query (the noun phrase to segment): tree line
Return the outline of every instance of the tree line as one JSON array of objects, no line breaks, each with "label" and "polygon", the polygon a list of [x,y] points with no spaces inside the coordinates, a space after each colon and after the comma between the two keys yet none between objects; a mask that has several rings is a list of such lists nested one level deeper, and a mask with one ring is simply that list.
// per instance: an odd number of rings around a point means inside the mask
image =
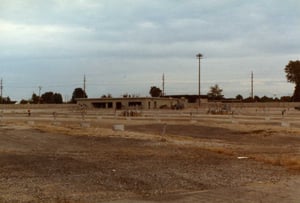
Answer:
[{"label": "tree line", "polygon": [[[25,100],[27,99],[22,99],[20,102],[20,104],[29,104],[27,103],[34,104],[61,104],[64,102],[63,99],[62,94],[50,91],[44,93],[40,96],[39,96],[35,93],[33,93],[31,99]],[[76,103],[76,99],[79,98],[86,98],[88,97],[85,91],[81,88],[75,88],[72,94],[72,97],[70,101],[67,101],[67,103]]]},{"label": "tree line", "polygon": [[[245,102],[270,102],[274,101],[291,102],[300,102],[300,60],[291,61],[285,66],[284,70],[286,74],[287,81],[295,84],[293,96],[285,96],[278,98],[274,98],[265,96],[261,97],[258,96],[243,98],[243,96],[239,94],[234,99]],[[64,103],[62,94],[50,91],[44,93],[40,96],[35,93],[33,93],[30,99],[22,99],[19,103],[24,104],[30,103],[33,104],[60,104]],[[221,100],[226,99],[222,93],[223,89],[220,88],[218,84],[214,84],[216,85],[210,87],[210,90],[207,95],[208,100]],[[86,92],[81,88],[75,88],[72,94],[72,97],[70,101],[67,101],[67,103],[76,103],[76,98],[88,98]],[[149,93],[152,97],[159,97],[164,96],[162,91],[159,87],[151,86]],[[5,104],[13,104],[17,102],[12,100],[8,97],[0,97],[0,103]],[[123,95],[124,98],[135,97],[140,97],[137,95],[130,95],[127,93]],[[106,95],[102,95],[101,98],[112,98],[111,94]]]}]

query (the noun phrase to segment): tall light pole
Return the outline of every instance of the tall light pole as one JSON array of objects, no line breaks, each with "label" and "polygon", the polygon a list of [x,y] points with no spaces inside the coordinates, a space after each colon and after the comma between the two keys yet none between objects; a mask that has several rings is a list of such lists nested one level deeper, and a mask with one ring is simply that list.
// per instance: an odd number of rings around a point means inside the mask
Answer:
[{"label": "tall light pole", "polygon": [[201,80],[200,64],[201,58],[204,56],[200,53],[195,56],[199,59],[199,66],[198,81],[198,105],[200,108],[200,104],[201,90],[201,83],[200,78]]}]

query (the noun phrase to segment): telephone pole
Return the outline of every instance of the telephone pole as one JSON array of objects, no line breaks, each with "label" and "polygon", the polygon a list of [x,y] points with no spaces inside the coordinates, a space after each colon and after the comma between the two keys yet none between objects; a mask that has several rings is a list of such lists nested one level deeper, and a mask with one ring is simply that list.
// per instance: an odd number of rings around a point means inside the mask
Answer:
[{"label": "telephone pole", "polygon": [[162,88],[163,88],[162,92],[162,96],[165,96],[165,76],[163,72],[162,81]]},{"label": "telephone pole", "polygon": [[86,75],[84,73],[84,76],[83,89],[86,94]]},{"label": "telephone pole", "polygon": [[253,85],[254,87],[253,82],[254,78],[253,71],[251,73],[251,98],[254,99],[254,88]]},{"label": "telephone pole", "polygon": [[40,103],[41,99],[41,94],[42,86],[38,86],[39,90],[39,94],[38,103]]},{"label": "telephone pole", "polygon": [[1,98],[1,105],[3,102],[3,80],[1,77],[0,86],[0,93],[1,95],[0,94]]}]

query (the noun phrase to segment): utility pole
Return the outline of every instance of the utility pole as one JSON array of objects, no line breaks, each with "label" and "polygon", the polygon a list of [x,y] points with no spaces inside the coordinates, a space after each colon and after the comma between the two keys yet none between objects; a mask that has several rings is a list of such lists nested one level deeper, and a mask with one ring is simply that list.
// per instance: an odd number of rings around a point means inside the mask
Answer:
[{"label": "utility pole", "polygon": [[41,98],[41,94],[42,86],[38,86],[39,90],[39,95],[38,102],[40,105]]},{"label": "utility pole", "polygon": [[163,72],[162,81],[162,85],[163,89],[162,92],[162,96],[165,96],[165,76]]},{"label": "utility pole", "polygon": [[65,97],[65,103],[68,103],[68,95],[63,96]]},{"label": "utility pole", "polygon": [[251,98],[254,99],[254,93],[253,80],[254,80],[253,71],[251,73]]},{"label": "utility pole", "polygon": [[197,54],[196,56],[199,60],[199,65],[198,80],[198,104],[199,108],[200,106],[201,100],[200,102],[201,94],[201,80],[200,82],[201,78],[200,65],[200,61],[203,56],[201,53]]},{"label": "utility pole", "polygon": [[84,78],[83,89],[86,94],[86,75],[84,73]]},{"label": "utility pole", "polygon": [[0,86],[0,93],[1,95],[0,94],[1,98],[1,105],[3,102],[3,80],[1,77]]}]

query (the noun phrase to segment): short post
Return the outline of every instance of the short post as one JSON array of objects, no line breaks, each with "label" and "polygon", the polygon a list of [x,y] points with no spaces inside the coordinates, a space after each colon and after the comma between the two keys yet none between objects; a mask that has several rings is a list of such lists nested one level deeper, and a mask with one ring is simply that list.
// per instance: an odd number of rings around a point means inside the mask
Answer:
[{"label": "short post", "polygon": [[163,126],[161,135],[164,136],[166,132],[167,126],[166,122]]}]

